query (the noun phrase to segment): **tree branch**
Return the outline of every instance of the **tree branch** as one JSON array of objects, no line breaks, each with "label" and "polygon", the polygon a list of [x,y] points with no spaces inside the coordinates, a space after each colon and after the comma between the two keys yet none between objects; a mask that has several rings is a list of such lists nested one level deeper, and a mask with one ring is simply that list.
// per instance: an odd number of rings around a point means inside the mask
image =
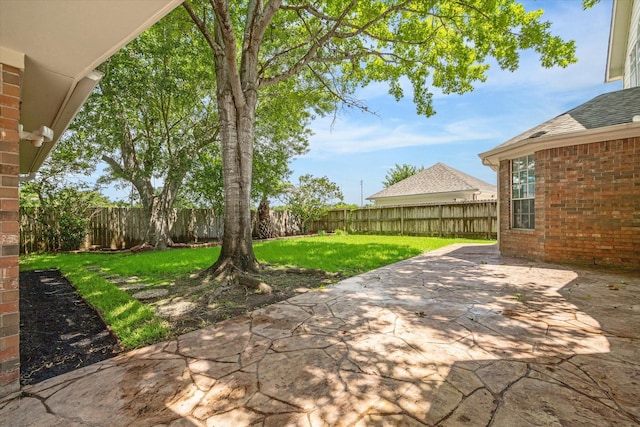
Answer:
[{"label": "tree branch", "polygon": [[206,24],[195,12],[190,4],[187,0],[183,2],[183,6],[191,18],[205,38],[214,53],[218,54],[222,54],[222,47],[218,45],[212,37]]},{"label": "tree branch", "polygon": [[227,1],[223,0],[210,0],[212,5],[218,26],[216,33],[222,43],[222,57],[228,68],[227,75],[237,110],[245,107],[246,101],[242,90],[242,86],[237,62],[236,39],[232,21],[231,20],[229,8]]},{"label": "tree branch", "polygon": [[356,6],[357,0],[352,0],[350,4],[346,7],[326,34],[319,39],[312,45],[307,53],[288,70],[278,75],[269,78],[261,79],[259,86],[266,86],[278,83],[298,73],[313,60],[317,52],[326,42],[330,40],[337,31],[351,9]]}]

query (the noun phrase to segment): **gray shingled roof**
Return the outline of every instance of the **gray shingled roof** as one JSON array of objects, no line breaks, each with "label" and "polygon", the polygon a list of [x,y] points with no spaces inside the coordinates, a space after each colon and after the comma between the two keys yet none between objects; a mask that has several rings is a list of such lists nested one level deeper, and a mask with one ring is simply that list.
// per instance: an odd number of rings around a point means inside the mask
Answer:
[{"label": "gray shingled roof", "polygon": [[605,127],[632,122],[634,116],[640,115],[640,87],[635,87],[600,95],[584,103],[513,138],[495,147],[494,149],[511,145],[529,138],[533,139],[543,136],[549,136],[578,131]]},{"label": "gray shingled roof", "polygon": [[372,199],[390,197],[462,191],[474,191],[478,190],[497,191],[496,186],[488,183],[464,173],[442,163],[438,163],[383,190],[368,197],[368,200]]}]

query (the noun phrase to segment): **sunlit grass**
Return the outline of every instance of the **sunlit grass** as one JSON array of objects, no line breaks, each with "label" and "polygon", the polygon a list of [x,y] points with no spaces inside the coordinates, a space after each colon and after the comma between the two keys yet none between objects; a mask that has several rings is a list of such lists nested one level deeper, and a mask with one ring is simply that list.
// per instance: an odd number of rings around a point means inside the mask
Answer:
[{"label": "sunlit grass", "polygon": [[259,261],[278,265],[287,265],[307,268],[320,269],[331,272],[341,272],[348,276],[362,273],[436,249],[455,243],[495,243],[491,241],[483,240],[395,236],[355,235],[323,236],[295,239],[288,239],[257,243],[253,247]]},{"label": "sunlit grass", "polygon": [[66,266],[73,267],[99,266],[103,275],[117,275],[121,277],[137,276],[139,281],[152,285],[165,283],[172,280],[176,277],[185,276],[211,265],[219,255],[220,247],[208,247],[195,249],[177,249],[166,251],[154,251],[138,253],[110,253],[46,254],[32,255],[21,257],[20,262],[20,270],[27,270],[49,268],[57,268],[64,270]]},{"label": "sunlit grass", "polygon": [[100,312],[105,321],[119,340],[122,347],[126,349],[134,348],[160,341],[168,337],[168,329],[166,323],[155,315],[152,308],[131,297],[125,292],[93,272],[87,270],[81,265],[74,264],[73,254],[68,254],[52,260],[65,260],[59,264],[50,264],[46,268],[59,268],[64,275],[74,284],[78,291],[88,303]]},{"label": "sunlit grass", "polygon": [[[166,323],[155,315],[152,308],[141,303],[105,279],[105,275],[116,275],[120,277],[138,277],[137,281],[154,286],[166,284],[200,271],[213,264],[219,255],[220,247],[195,248],[136,253],[74,253],[29,255],[20,258],[20,270],[57,268],[76,286],[80,294],[94,307],[98,310],[126,349],[134,348],[168,338],[168,329]],[[255,243],[254,250],[259,262],[279,266],[291,266],[324,270],[330,272],[340,272],[345,276],[356,275],[454,243],[494,243],[486,240],[450,239],[398,236],[347,235],[275,240]],[[98,272],[86,268],[91,266],[99,267]]]}]

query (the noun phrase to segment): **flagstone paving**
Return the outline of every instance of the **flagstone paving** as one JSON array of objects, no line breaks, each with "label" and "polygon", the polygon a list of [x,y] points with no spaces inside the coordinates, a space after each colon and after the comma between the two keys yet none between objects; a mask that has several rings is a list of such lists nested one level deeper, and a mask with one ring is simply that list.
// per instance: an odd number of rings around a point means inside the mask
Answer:
[{"label": "flagstone paving", "polygon": [[494,246],[455,245],[342,281],[323,290],[304,293],[288,300],[154,346],[146,347],[22,389],[22,396],[0,402],[0,424],[15,426],[246,426],[392,426],[440,425],[445,426],[632,426],[640,424],[640,275],[533,263],[499,257]]}]

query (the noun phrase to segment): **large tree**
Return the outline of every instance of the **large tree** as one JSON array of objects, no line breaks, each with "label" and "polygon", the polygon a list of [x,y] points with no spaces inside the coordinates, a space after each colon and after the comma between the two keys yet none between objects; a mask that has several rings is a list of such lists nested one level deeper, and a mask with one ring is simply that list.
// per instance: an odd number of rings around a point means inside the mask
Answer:
[{"label": "large tree", "polygon": [[108,165],[101,182],[123,181],[133,186],[137,192],[146,217],[145,242],[160,249],[173,244],[170,235],[173,224],[173,206],[184,179],[192,164],[195,153],[214,150],[219,141],[219,131],[215,99],[210,96],[215,90],[215,80],[210,66],[211,52],[184,10],[178,9],[130,43],[101,66],[104,77],[73,124],[68,138],[76,146],[82,149],[84,158],[96,160],[100,159]]},{"label": "large tree", "polygon": [[292,79],[301,83],[313,80],[324,86],[327,92],[344,102],[354,102],[350,97],[357,87],[373,82],[388,82],[390,94],[398,99],[403,96],[403,79],[411,84],[417,111],[427,117],[433,114],[431,86],[445,93],[461,93],[472,90],[475,83],[484,81],[489,67],[486,61],[492,57],[501,68],[511,70],[518,68],[519,52],[523,49],[532,49],[539,53],[543,66],[564,66],[576,60],[574,42],[565,42],[550,33],[550,24],[542,20],[542,11],[526,12],[524,7],[513,0],[320,0],[316,1],[294,0],[249,0],[233,2],[226,0],[186,0],[183,5],[200,30],[213,53],[221,134],[223,174],[225,199],[224,211],[225,231],[221,253],[212,269],[249,271],[257,268],[251,241],[250,204],[256,111],[262,92],[268,87]]}]

